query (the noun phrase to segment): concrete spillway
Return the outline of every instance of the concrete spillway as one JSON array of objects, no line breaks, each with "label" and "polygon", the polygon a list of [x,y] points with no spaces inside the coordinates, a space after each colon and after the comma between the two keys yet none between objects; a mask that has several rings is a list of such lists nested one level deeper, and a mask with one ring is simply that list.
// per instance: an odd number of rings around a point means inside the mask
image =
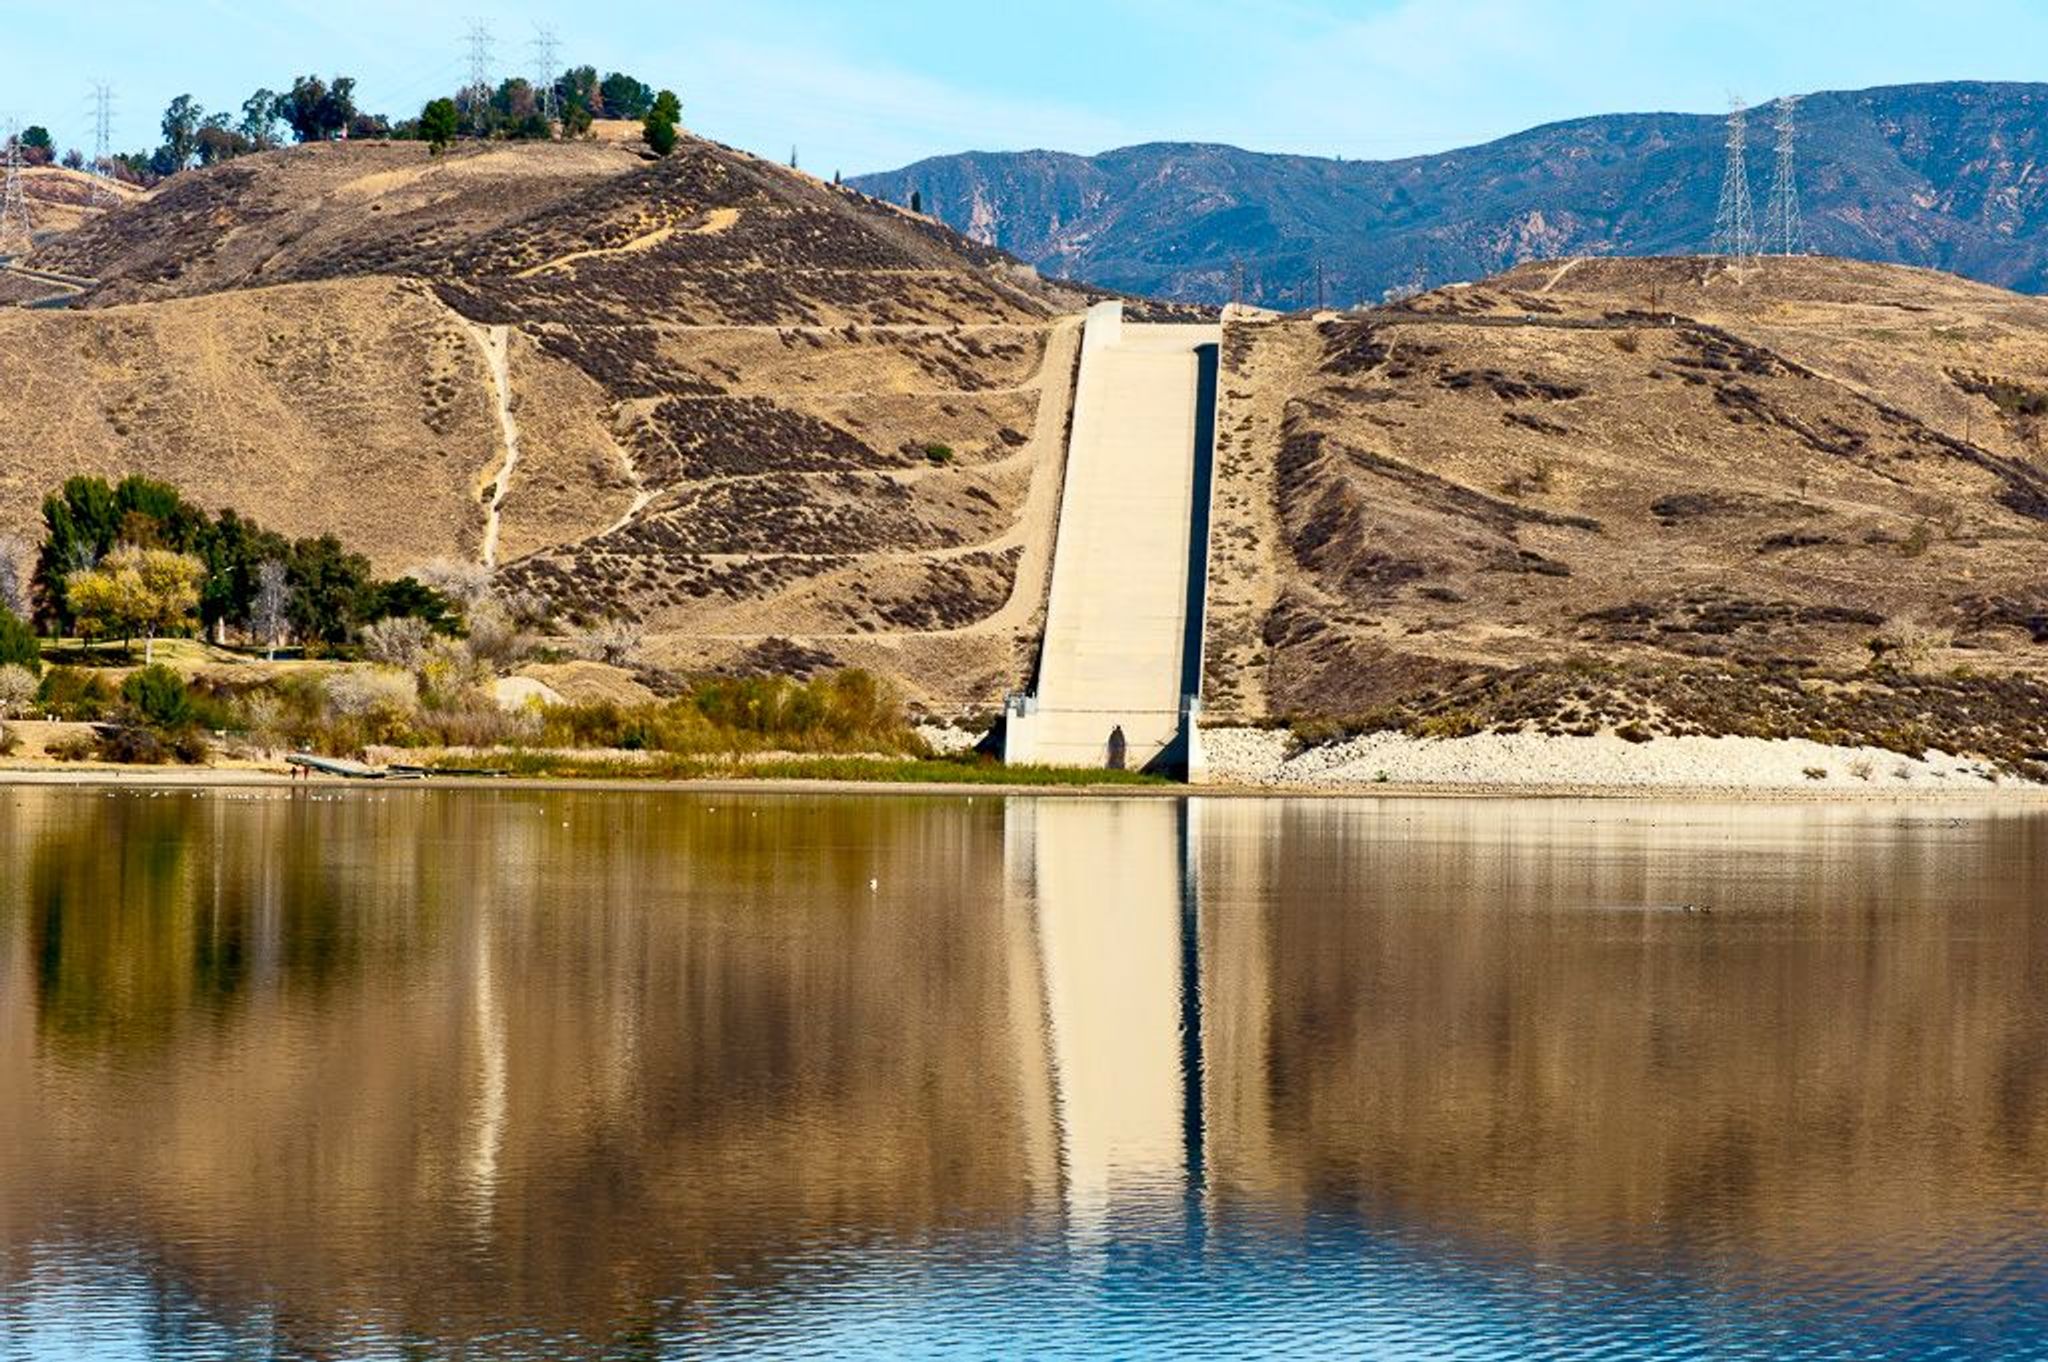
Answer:
[{"label": "concrete spillway", "polygon": [[1100,767],[1112,763],[1112,733],[1122,731],[1125,766],[1198,772],[1201,762],[1194,719],[1199,693],[1219,327],[1193,325],[1126,325],[1116,302],[1091,310],[1085,331],[1042,647],[1034,691],[1011,699],[1006,717],[1005,759],[1012,763]]}]

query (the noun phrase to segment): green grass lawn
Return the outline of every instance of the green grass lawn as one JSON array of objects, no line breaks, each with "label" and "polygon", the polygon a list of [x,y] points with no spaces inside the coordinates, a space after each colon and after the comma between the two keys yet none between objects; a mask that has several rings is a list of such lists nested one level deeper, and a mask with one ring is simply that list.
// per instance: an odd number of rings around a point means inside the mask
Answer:
[{"label": "green grass lawn", "polygon": [[[154,645],[154,659],[157,663],[185,673],[247,667],[269,674],[309,667],[332,668],[342,664],[333,661],[309,662],[292,653],[283,653],[274,661],[266,660],[261,651],[219,647],[197,638],[159,638]],[[139,638],[126,650],[119,640],[88,642],[75,636],[43,641],[41,658],[45,665],[117,671],[137,670],[144,665],[145,645]]]}]

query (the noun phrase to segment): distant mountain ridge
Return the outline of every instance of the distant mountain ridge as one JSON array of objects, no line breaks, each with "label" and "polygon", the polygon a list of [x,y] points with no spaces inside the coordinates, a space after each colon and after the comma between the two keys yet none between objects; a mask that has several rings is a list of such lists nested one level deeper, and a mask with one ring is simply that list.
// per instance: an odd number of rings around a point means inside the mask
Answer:
[{"label": "distant mountain ridge", "polygon": [[[1582,254],[1662,255],[1700,252],[1709,244],[1723,168],[1726,116],[1652,113],[1595,116],[1539,127],[1485,145],[1384,163],[1256,153],[1214,144],[1155,143],[1086,156],[1044,151],[956,154],[849,181],[864,192],[905,204],[916,191],[925,210],[960,231],[1033,263],[1046,273],[1158,297],[1223,302],[1241,291],[1247,301],[1296,308],[1323,299],[1340,304],[1379,300],[1390,290],[1482,278],[1531,259]],[[1816,253],[1937,268],[2025,292],[2048,292],[2048,84],[1948,82],[1805,95],[1799,107],[1799,175],[1807,250]],[[1773,135],[1767,106],[1753,111],[1749,131],[1751,187],[1760,222],[1771,184]]]}]

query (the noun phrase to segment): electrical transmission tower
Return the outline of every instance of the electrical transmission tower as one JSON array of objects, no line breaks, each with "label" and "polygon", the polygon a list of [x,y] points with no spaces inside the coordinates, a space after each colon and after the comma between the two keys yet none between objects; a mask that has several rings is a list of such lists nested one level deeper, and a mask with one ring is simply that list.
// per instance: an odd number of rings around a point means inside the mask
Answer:
[{"label": "electrical transmission tower", "polygon": [[91,205],[98,208],[111,207],[118,199],[112,188],[112,152],[111,125],[113,98],[111,85],[99,83],[94,86],[91,97],[93,106],[94,150],[91,168],[93,179],[91,194]]},{"label": "electrical transmission tower", "polygon": [[558,39],[554,28],[537,27],[532,44],[535,53],[538,72],[535,87],[539,96],[541,113],[551,121],[558,119],[556,80],[560,73],[557,63]]},{"label": "electrical transmission tower", "polygon": [[1798,101],[1796,96],[1784,96],[1775,101],[1775,172],[1767,207],[1762,249],[1766,252],[1788,256],[1800,253],[1802,229],[1800,207],[1795,174],[1795,114]]},{"label": "electrical transmission tower", "polygon": [[482,19],[472,20],[466,34],[468,53],[469,77],[468,91],[474,103],[487,101],[492,89],[492,69],[493,65],[492,36],[489,26]]},{"label": "electrical transmission tower", "polygon": [[1712,246],[1713,254],[1737,258],[1753,256],[1758,250],[1746,161],[1746,109],[1739,98],[1734,98],[1727,122],[1727,161],[1716,217]]},{"label": "electrical transmission tower", "polygon": [[0,187],[0,253],[15,254],[27,251],[32,244],[32,225],[22,183],[22,160],[19,124],[10,122],[7,129],[4,187]]}]

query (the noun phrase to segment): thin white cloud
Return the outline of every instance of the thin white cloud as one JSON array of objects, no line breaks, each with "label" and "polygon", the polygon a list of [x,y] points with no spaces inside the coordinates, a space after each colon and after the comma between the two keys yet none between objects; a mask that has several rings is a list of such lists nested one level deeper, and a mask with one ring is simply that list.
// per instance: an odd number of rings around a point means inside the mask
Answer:
[{"label": "thin white cloud", "polygon": [[934,0],[895,0],[876,10],[832,0],[664,0],[564,9],[552,0],[498,0],[491,6],[424,12],[414,0],[277,0],[252,8],[232,0],[204,0],[186,23],[164,27],[159,5],[143,0],[86,0],[51,7],[0,47],[0,111],[47,123],[68,143],[80,140],[89,83],[104,76],[116,85],[119,144],[153,146],[163,103],[188,90],[210,108],[236,108],[249,91],[309,71],[355,74],[363,106],[402,117],[465,73],[463,29],[479,11],[495,29],[501,72],[527,71],[537,23],[560,31],[563,59],[627,71],[682,92],[692,126],[770,156],[798,146],[812,169],[872,170],[955,150],[1044,146],[1087,153],[1149,139],[1219,141],[1269,150],[1380,158],[1453,148],[1556,119],[1616,111],[1720,109],[1731,87],[1758,101],[1778,93],[1926,80],[2038,78],[2038,52],[2048,48],[2048,5],[2038,0],[1865,0],[1826,5],[1757,0],[1654,4],[1636,0],[1040,0],[1022,17],[1010,5],[944,9]]},{"label": "thin white cloud", "polygon": [[799,148],[811,168],[841,168],[849,174],[887,168],[944,151],[1035,148],[1099,150],[1129,140],[1131,129],[1113,114],[1046,101],[1014,98],[929,75],[851,61],[830,52],[739,38],[711,38],[671,54],[671,64],[685,71],[685,122],[713,137],[732,132],[755,150],[775,154],[786,142]]},{"label": "thin white cloud", "polygon": [[[1726,0],[1714,5],[1649,5],[1636,0],[1389,0],[1371,4],[1284,0],[1207,14],[1216,46],[1234,55],[1200,103],[1177,110],[1181,124],[1155,135],[1231,142],[1261,149],[1386,158],[1442,150],[1504,136],[1540,123],[1611,112],[1718,111],[1732,90],[1759,101],[1780,93],[1947,79],[2040,79],[2034,55],[2048,44],[2048,7],[2031,0],[1985,0],[1959,7],[1944,0],[1882,0],[1843,6],[1787,5],[1781,0]],[[1117,0],[1162,16],[1174,9],[1164,0]]]}]

